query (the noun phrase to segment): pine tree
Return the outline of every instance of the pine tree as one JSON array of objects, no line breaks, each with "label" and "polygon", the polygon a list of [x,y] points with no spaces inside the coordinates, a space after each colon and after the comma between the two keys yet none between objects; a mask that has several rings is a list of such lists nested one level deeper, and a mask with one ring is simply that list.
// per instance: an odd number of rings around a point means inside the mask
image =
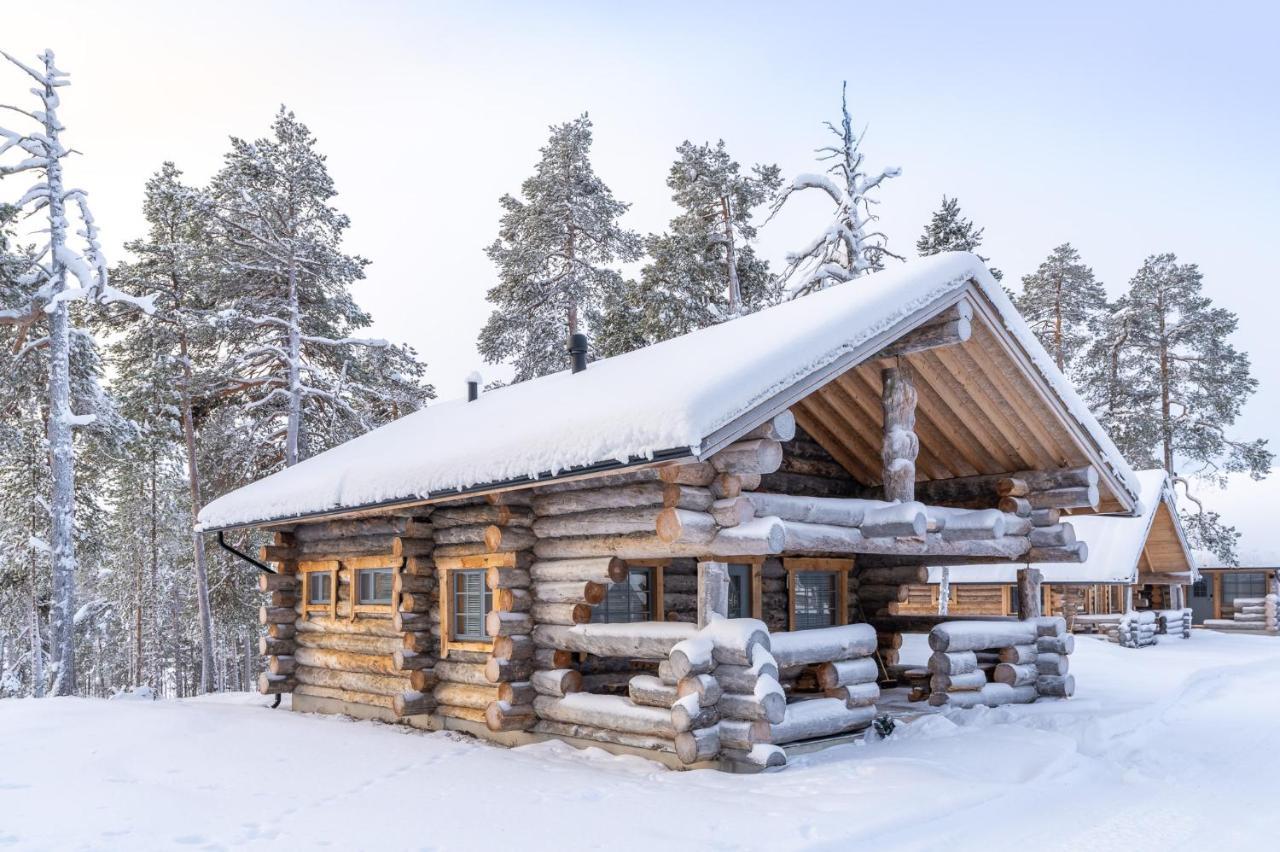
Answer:
[{"label": "pine tree", "polygon": [[[930,221],[915,246],[919,256],[924,257],[946,252],[960,251],[975,253],[985,264],[990,260],[976,252],[983,242],[984,228],[975,227],[972,221],[963,217],[957,199],[943,196],[940,209],[932,214]],[[998,281],[1003,279],[1003,273],[994,267],[988,267],[992,275]]]},{"label": "pine tree", "polygon": [[599,326],[607,303],[620,297],[624,279],[611,264],[634,261],[641,255],[639,235],[622,228],[618,221],[630,206],[616,199],[606,184],[596,175],[590,161],[593,127],[587,115],[554,127],[534,174],[521,185],[522,199],[504,194],[498,239],[485,251],[498,270],[499,283],[486,293],[494,309],[479,336],[479,350],[488,363],[514,362],[516,382],[562,370],[566,363],[564,348],[570,334],[593,331]]},{"label": "pine tree", "polygon": [[[11,164],[0,163],[0,177],[32,173],[37,180],[14,205],[31,216],[42,214],[48,221],[48,242],[29,257],[31,265],[22,277],[34,284],[24,303],[0,309],[0,324],[15,325],[22,341],[33,327],[47,325],[47,333],[41,340],[48,350],[47,410],[46,418],[51,488],[49,504],[54,600],[51,634],[56,670],[54,693],[71,694],[76,688],[75,645],[76,581],[76,478],[73,429],[92,423],[92,413],[74,413],[71,364],[75,338],[69,303],[86,300],[97,303],[128,302],[149,311],[149,300],[129,298],[110,286],[96,226],[84,191],[64,184],[63,161],[72,152],[61,143],[64,127],[59,118],[60,97],[57,90],[70,84],[66,74],[56,67],[52,50],[40,55],[40,68],[31,67],[4,53],[5,59],[37,83],[31,91],[40,103],[34,111],[5,105],[34,124],[36,129],[23,132],[0,127],[0,158],[15,150],[24,156]],[[68,204],[77,211],[85,250],[78,251],[70,245]]]},{"label": "pine tree", "polygon": [[1060,371],[1067,372],[1087,346],[1108,308],[1107,297],[1102,284],[1095,279],[1092,269],[1083,263],[1077,250],[1067,242],[1054,249],[1034,273],[1024,276],[1022,293],[1014,299],[1016,306],[1038,339],[1053,358]]},{"label": "pine tree", "polygon": [[[351,287],[363,277],[367,260],[341,252],[341,241],[350,221],[330,203],[337,193],[314,137],[293,113],[282,107],[273,123],[271,137],[251,141],[232,138],[232,149],[212,184],[210,212],[218,226],[215,240],[231,284],[219,316],[230,339],[235,341],[227,390],[243,402],[240,409],[254,426],[256,445],[268,451],[257,468],[263,473],[281,462],[286,466],[413,409],[433,395],[431,387],[420,384],[423,369],[410,350],[379,340],[353,337],[352,333],[371,325],[371,318],[353,301]],[[382,350],[376,357],[361,351],[370,348]]]},{"label": "pine tree", "polygon": [[678,158],[671,167],[667,182],[681,211],[665,234],[649,236],[644,243],[651,261],[642,270],[639,285],[629,283],[610,304],[600,333],[600,348],[607,356],[673,337],[758,309],[777,299],[777,284],[765,261],[757,256],[752,245],[758,232],[752,221],[753,210],[770,199],[781,185],[777,166],[756,164],[746,176],[720,140],[715,146],[684,141],[677,149]]},{"label": "pine tree", "polygon": [[[1215,306],[1202,292],[1202,276],[1196,264],[1179,264],[1174,254],[1151,255],[1141,266],[1091,349],[1084,381],[1086,397],[1128,460],[1136,466],[1161,466],[1185,490],[1189,500],[1198,505],[1188,477],[1199,476],[1223,483],[1226,473],[1245,472],[1257,480],[1266,476],[1274,459],[1265,439],[1241,440],[1227,434],[1257,386],[1246,354],[1235,349],[1228,339],[1239,323],[1236,314]],[[1201,511],[1183,516],[1195,544],[1212,549],[1227,562],[1233,559],[1236,534],[1215,513]]]},{"label": "pine tree", "polygon": [[886,248],[887,239],[882,232],[868,229],[878,218],[872,212],[872,206],[878,203],[873,194],[883,181],[901,175],[901,168],[889,167],[870,178],[864,170],[864,155],[860,149],[866,131],[855,134],[847,104],[847,81],[842,87],[842,117],[839,128],[826,121],[825,126],[840,141],[817,149],[820,162],[834,161],[824,174],[800,174],[781,191],[772,205],[771,218],[777,214],[794,194],[811,189],[827,193],[836,208],[830,225],[804,248],[787,256],[787,264],[780,279],[788,285],[792,297],[804,295],[882,269],[885,256],[903,259]]}]

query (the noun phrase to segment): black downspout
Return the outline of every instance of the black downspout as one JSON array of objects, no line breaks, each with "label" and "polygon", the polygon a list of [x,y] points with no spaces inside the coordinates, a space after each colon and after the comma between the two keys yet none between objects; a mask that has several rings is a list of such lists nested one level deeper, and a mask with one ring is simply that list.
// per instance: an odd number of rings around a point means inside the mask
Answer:
[{"label": "black downspout", "polygon": [[[265,573],[274,574],[279,573],[260,561],[239,550],[225,541],[225,536],[224,531],[219,530],[217,534],[217,541],[220,547],[252,565]],[[273,703],[269,705],[271,709],[276,709],[280,705],[282,698],[282,693],[276,693]]]},{"label": "black downspout", "polygon": [[220,547],[252,565],[265,573],[274,574],[279,573],[262,562],[239,550],[225,541],[224,532],[220,530],[217,534],[217,541]]}]

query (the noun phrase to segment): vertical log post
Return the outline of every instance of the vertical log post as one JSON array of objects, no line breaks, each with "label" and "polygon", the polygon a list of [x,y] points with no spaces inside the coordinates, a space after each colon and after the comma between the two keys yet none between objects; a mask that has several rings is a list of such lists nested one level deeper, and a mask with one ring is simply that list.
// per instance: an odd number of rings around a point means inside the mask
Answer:
[{"label": "vertical log post", "polygon": [[1019,620],[1027,620],[1040,617],[1042,613],[1041,601],[1042,595],[1041,591],[1042,573],[1038,568],[1023,567],[1017,570],[1017,589],[1019,605]]},{"label": "vertical log post", "polygon": [[915,461],[920,447],[915,430],[917,395],[912,374],[909,368],[898,366],[882,370],[882,401],[884,418],[882,452],[884,496],[887,501],[909,502],[915,500]]},{"label": "vertical log post", "polygon": [[706,626],[712,612],[717,613],[723,617],[727,616],[728,604],[729,577],[727,564],[722,562],[700,562],[698,566],[697,623],[699,628]]},{"label": "vertical log post", "polygon": [[1123,612],[1126,613],[1134,611],[1134,591],[1133,586],[1123,586]]}]

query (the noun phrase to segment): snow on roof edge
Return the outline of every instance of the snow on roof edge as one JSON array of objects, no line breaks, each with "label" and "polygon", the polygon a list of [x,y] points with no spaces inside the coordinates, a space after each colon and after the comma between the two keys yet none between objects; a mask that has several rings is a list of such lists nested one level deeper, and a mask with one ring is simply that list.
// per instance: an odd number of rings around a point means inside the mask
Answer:
[{"label": "snow on roof edge", "polygon": [[[1100,457],[1137,504],[1140,486],[1112,442],[1055,366],[983,262],[970,253],[940,254],[620,356],[593,362],[588,370],[571,378],[568,370],[493,391],[470,403],[455,401],[433,404],[319,455],[217,498],[200,511],[196,529],[207,531],[269,524],[483,492],[605,466],[618,468],[652,463],[656,453],[701,452],[713,433],[755,412],[788,387],[859,351],[929,306],[974,285],[983,293],[1050,390],[1095,445]],[[555,407],[594,402],[613,376],[632,393],[613,402],[644,422],[585,418],[598,431],[576,430]],[[686,392],[654,397],[650,374],[672,368],[671,360],[679,360],[679,377],[690,379]],[[740,344],[772,331],[771,346],[762,348],[784,367],[765,370],[760,352],[744,352]],[[700,362],[699,341],[711,352],[735,351],[741,357],[711,366]],[[457,456],[431,459],[430,445],[465,439]],[[521,423],[521,429],[485,430],[482,414],[498,407],[494,419]],[[491,437],[495,445],[476,454],[476,433]],[[791,335],[777,335],[777,326],[791,330]]]}]

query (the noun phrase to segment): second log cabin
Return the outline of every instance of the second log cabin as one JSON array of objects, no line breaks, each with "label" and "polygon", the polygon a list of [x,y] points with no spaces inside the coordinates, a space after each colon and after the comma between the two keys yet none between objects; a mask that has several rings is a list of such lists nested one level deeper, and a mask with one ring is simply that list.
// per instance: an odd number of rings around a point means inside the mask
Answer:
[{"label": "second log cabin", "polygon": [[897,606],[902,577],[926,566],[1081,561],[1089,552],[1064,513],[1135,513],[1141,505],[1139,482],[975,255],[936,256],[636,351],[458,401],[439,403],[213,501],[199,515],[205,532],[264,530],[275,535],[259,556],[276,567],[261,577],[265,693],[292,693],[292,707],[458,730],[508,744],[551,738],[650,755],[676,766],[777,767],[796,743],[833,742],[866,728],[877,715],[878,683],[896,659],[900,634],[882,619]]}]

